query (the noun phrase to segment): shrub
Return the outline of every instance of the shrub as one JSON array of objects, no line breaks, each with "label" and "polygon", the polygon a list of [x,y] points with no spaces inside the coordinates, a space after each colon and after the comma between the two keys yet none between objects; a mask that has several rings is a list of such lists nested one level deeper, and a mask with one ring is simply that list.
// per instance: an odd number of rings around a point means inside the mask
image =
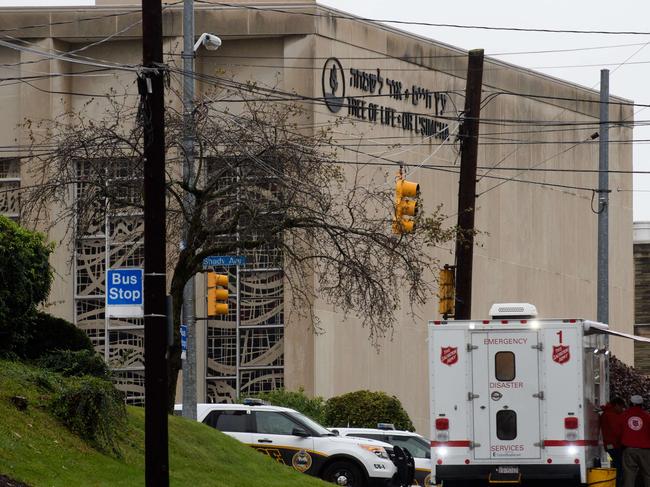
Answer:
[{"label": "shrub", "polygon": [[59,350],[47,354],[41,357],[38,361],[39,366],[61,374],[67,377],[88,375],[108,379],[108,368],[102,357],[93,350],[81,350],[77,351],[67,350]]},{"label": "shrub", "polygon": [[29,336],[23,348],[21,355],[30,359],[36,359],[48,353],[59,350],[65,350],[78,351],[82,350],[93,351],[92,343],[84,331],[78,328],[73,324],[63,319],[55,317],[49,314],[41,312],[37,312],[29,321]]},{"label": "shrub", "polygon": [[397,429],[413,431],[414,427],[407,413],[398,399],[383,392],[374,392],[366,390],[362,390],[330,398],[326,403],[325,412],[325,424],[329,427],[355,427],[376,428],[379,422],[393,423]]},{"label": "shrub", "polygon": [[28,337],[29,317],[34,313],[36,306],[45,300],[49,293],[52,280],[52,272],[48,260],[53,248],[52,244],[47,244],[43,235],[28,231],[4,216],[0,216],[0,348],[7,350],[14,350],[22,345]]},{"label": "shrub", "polygon": [[325,403],[322,397],[318,396],[311,398],[306,395],[302,386],[298,391],[290,391],[283,389],[279,389],[260,395],[260,399],[267,401],[274,405],[291,408],[300,412],[320,423],[323,423],[325,419]]},{"label": "shrub", "polygon": [[628,403],[631,395],[639,395],[643,396],[645,405],[650,404],[650,378],[634,368],[626,365],[615,357],[611,357],[610,362],[610,398],[617,397],[621,397]]},{"label": "shrub", "polygon": [[119,455],[118,441],[119,433],[126,425],[126,410],[122,395],[109,381],[94,377],[85,376],[80,378],[66,381],[62,388],[54,397],[50,406],[53,413],[59,419],[73,432],[99,450]]}]

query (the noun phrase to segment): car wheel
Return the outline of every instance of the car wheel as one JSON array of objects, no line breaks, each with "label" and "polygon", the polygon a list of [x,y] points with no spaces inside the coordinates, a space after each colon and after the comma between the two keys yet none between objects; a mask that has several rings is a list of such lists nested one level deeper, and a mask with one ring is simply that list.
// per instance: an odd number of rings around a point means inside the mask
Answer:
[{"label": "car wheel", "polygon": [[337,461],[328,466],[324,471],[322,477],[325,481],[334,483],[335,485],[347,487],[366,487],[366,481],[361,471],[357,466],[350,462],[344,461]]}]

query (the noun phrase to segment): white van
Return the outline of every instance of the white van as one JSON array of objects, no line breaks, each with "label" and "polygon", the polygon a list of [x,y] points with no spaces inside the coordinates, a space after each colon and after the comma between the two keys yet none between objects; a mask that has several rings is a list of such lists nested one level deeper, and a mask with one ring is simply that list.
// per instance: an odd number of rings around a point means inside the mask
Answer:
[{"label": "white van", "polygon": [[435,482],[445,485],[465,485],[473,479],[488,483],[519,483],[525,480],[565,480],[576,485],[586,482],[587,469],[605,461],[605,454],[600,444],[597,409],[608,400],[608,334],[631,336],[610,331],[606,325],[579,319],[535,319],[536,308],[528,304],[493,305],[490,320],[434,321],[429,323],[430,407],[431,421],[431,461]]}]

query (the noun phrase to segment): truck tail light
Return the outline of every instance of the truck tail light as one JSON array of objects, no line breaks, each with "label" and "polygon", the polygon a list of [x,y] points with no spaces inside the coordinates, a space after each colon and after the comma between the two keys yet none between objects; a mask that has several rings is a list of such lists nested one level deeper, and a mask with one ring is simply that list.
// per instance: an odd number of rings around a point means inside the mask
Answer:
[{"label": "truck tail light", "polygon": [[578,419],[577,417],[569,416],[570,417],[565,417],[564,421],[565,429],[568,429],[573,430],[578,429]]},{"label": "truck tail light", "polygon": [[438,418],[435,420],[435,424],[436,430],[448,431],[449,427],[449,422],[448,418]]},{"label": "truck tail light", "polygon": [[440,442],[444,442],[449,441],[449,418],[436,418],[435,422],[436,434],[436,440]]},{"label": "truck tail light", "polygon": [[569,441],[573,441],[577,440],[578,436],[578,431],[577,431],[579,423],[578,418],[574,416],[569,416],[564,418],[565,432],[565,439]]}]

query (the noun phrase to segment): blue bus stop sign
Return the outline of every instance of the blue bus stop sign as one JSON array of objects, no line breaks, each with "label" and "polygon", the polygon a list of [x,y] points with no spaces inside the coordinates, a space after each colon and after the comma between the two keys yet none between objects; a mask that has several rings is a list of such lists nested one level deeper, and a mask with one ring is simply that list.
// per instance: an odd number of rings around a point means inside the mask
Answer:
[{"label": "blue bus stop sign", "polygon": [[143,269],[139,268],[130,268],[128,269],[111,269],[106,271],[106,311],[109,317],[136,318],[142,318],[144,314],[143,279]]}]

